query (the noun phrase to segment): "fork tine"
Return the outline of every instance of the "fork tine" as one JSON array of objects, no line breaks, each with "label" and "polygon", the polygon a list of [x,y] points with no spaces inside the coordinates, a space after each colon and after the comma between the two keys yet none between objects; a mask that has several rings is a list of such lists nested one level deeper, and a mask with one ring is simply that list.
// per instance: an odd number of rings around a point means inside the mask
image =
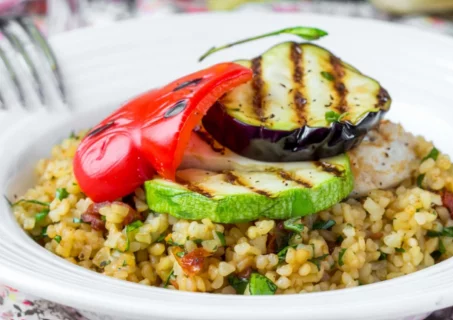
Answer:
[{"label": "fork tine", "polygon": [[[9,62],[3,49],[0,46],[0,59],[3,63],[11,81],[12,81],[14,85],[12,89],[16,91],[16,94],[21,104],[25,106],[26,105],[26,101],[24,92],[22,87],[19,82],[18,77],[16,73]],[[6,102],[4,97],[3,99],[3,103],[5,107],[3,108],[6,108]],[[2,34],[0,30],[0,35]]]},{"label": "fork tine", "polygon": [[16,51],[23,59],[29,70],[31,74],[32,79],[31,83],[42,105],[46,105],[46,99],[43,92],[43,84],[39,76],[36,68],[32,60],[25,47],[26,47],[25,39],[20,35],[18,30],[14,28],[13,20],[0,20],[0,26],[6,39],[10,42],[12,46]]},{"label": "fork tine", "polygon": [[63,103],[67,103],[66,93],[60,70],[57,60],[53,51],[47,42],[45,38],[31,20],[20,16],[17,20],[18,22],[28,34],[30,38],[34,43],[40,49],[42,53],[45,57],[53,73],[54,78],[59,90]]}]

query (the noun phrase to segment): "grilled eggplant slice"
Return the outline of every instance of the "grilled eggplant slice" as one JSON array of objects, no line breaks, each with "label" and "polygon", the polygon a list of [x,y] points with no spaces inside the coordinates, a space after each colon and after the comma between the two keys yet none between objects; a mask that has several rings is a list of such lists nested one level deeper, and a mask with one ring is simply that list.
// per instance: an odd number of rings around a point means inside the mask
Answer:
[{"label": "grilled eggplant slice", "polygon": [[286,219],[316,213],[331,206],[346,197],[353,190],[353,180],[349,160],[346,154],[335,157],[311,162],[304,162],[290,170],[269,167],[264,171],[259,168],[255,171],[229,170],[221,173],[199,169],[187,169],[176,172],[179,183],[159,178],[148,181],[145,184],[148,205],[150,209],[156,212],[168,213],[179,218],[194,220],[206,218],[218,223],[232,223],[250,221],[265,217],[273,219]]},{"label": "grilled eggplant slice", "polygon": [[256,160],[280,162],[290,161],[311,160],[337,155],[357,145],[368,131],[378,124],[383,115],[390,108],[391,100],[386,90],[375,80],[362,74],[355,68],[339,59],[326,49],[310,43],[287,42],[275,46],[260,56],[251,60],[241,60],[236,63],[252,68],[254,72],[253,80],[234,89],[219,100],[208,112],[203,120],[203,124],[209,133],[223,145],[237,153]]}]

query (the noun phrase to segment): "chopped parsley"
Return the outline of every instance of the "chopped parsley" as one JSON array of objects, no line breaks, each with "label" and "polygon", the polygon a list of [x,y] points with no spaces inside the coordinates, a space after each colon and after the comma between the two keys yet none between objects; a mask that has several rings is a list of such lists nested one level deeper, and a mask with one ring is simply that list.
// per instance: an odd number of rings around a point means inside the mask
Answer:
[{"label": "chopped parsley", "polygon": [[57,235],[53,238],[57,243],[60,243],[62,239],[61,236]]},{"label": "chopped parsley", "polygon": [[395,248],[395,251],[401,253],[403,253],[407,251],[403,248]]},{"label": "chopped parsley", "polygon": [[[45,207],[49,207],[51,205],[47,202],[44,202],[36,200],[32,200],[22,199],[16,202],[11,205],[13,207],[22,203],[26,203],[40,205]],[[10,202],[9,200],[8,202]]]},{"label": "chopped parsley", "polygon": [[61,201],[62,200],[68,197],[69,195],[68,191],[64,188],[57,188],[56,191],[56,195],[55,197],[59,200]]},{"label": "chopped parsley", "polygon": [[127,232],[131,232],[141,227],[142,225],[143,227],[143,222],[139,220],[138,220],[134,222],[128,225],[127,224],[126,231]]},{"label": "chopped parsley", "polygon": [[423,162],[428,159],[430,158],[434,160],[435,161],[436,161],[439,155],[439,150],[437,148],[433,147],[427,156],[424,157],[421,162]]},{"label": "chopped parsley", "polygon": [[312,229],[313,230],[326,230],[334,226],[336,223],[334,220],[330,219],[326,221],[319,221],[314,223]]},{"label": "chopped parsley", "polygon": [[223,233],[216,231],[216,233],[220,241],[222,246],[226,246],[226,244],[225,235]]},{"label": "chopped parsley", "polygon": [[124,259],[122,266],[122,267],[126,267],[127,265],[126,259],[125,261]]},{"label": "chopped parsley", "polygon": [[430,237],[438,237],[442,236],[449,237],[453,237],[453,227],[444,227],[441,231],[429,230],[427,232],[427,236]]},{"label": "chopped parsley", "polygon": [[328,256],[330,255],[328,254],[324,254],[324,255],[307,260],[309,261],[316,265],[316,266],[319,272],[320,268],[320,265],[321,261],[322,261]]},{"label": "chopped parsley", "polygon": [[82,220],[79,218],[73,218],[73,223],[82,223]]},{"label": "chopped parsley", "polygon": [[185,252],[183,251],[179,251],[181,252],[177,252],[176,255],[177,256],[180,258],[182,258],[185,254]]},{"label": "chopped parsley", "polygon": [[161,234],[156,240],[155,242],[160,243],[158,242],[162,242],[164,241],[166,236],[165,234]]},{"label": "chopped parsley", "polygon": [[377,260],[382,261],[387,259],[387,254],[381,251],[380,254],[379,259]]},{"label": "chopped parsley", "polygon": [[35,221],[38,222],[43,221],[48,215],[50,211],[49,209],[45,209],[35,215]]},{"label": "chopped parsley", "polygon": [[258,273],[252,273],[251,278],[250,276],[249,290],[251,295],[274,295],[277,289],[277,287],[271,280],[264,276]]},{"label": "chopped parsley", "polygon": [[196,240],[191,240],[198,245],[202,245],[201,244],[203,240],[201,239],[194,239]]},{"label": "chopped parsley", "polygon": [[246,288],[248,284],[248,280],[243,278],[240,278],[234,275],[230,275],[227,279],[228,279],[228,283],[235,289],[237,294],[244,294]]},{"label": "chopped parsley", "polygon": [[335,243],[337,244],[341,244],[343,242],[344,238],[342,235],[339,235],[336,240]]},{"label": "chopped parsley", "polygon": [[340,114],[334,111],[329,111],[325,113],[325,119],[328,124],[335,122],[340,122],[343,118],[347,116],[348,114],[347,112],[342,114]]},{"label": "chopped parsley", "polygon": [[285,261],[286,255],[289,248],[295,248],[298,246],[296,245],[290,245],[285,247],[277,253],[278,259],[279,257],[279,262],[281,262]]},{"label": "chopped parsley", "polygon": [[164,288],[167,288],[169,284],[173,277],[174,278],[175,278],[174,271],[173,269],[168,276],[164,284]]},{"label": "chopped parsley", "polygon": [[101,216],[101,220],[105,222],[106,220],[106,216],[102,215]]},{"label": "chopped parsley", "polygon": [[43,237],[47,237],[47,226],[43,228],[42,228],[40,236]]},{"label": "chopped parsley", "polygon": [[301,219],[299,218],[293,218],[285,221],[284,221],[283,225],[285,230],[292,231],[297,233],[301,233],[303,231],[304,227],[305,226],[301,223]]},{"label": "chopped parsley", "polygon": [[329,81],[334,81],[335,79],[335,78],[330,72],[322,71],[321,74],[321,76],[325,79]]},{"label": "chopped parsley", "polygon": [[439,239],[439,245],[438,243],[439,251],[441,254],[445,254],[446,253],[446,249],[441,239]]},{"label": "chopped parsley", "polygon": [[343,257],[347,249],[346,248],[342,248],[339,253],[339,257],[338,262],[339,266],[343,266],[344,264]]},{"label": "chopped parsley", "polygon": [[422,184],[425,176],[425,174],[421,174],[417,177],[416,182],[417,186],[420,188],[422,188]]}]

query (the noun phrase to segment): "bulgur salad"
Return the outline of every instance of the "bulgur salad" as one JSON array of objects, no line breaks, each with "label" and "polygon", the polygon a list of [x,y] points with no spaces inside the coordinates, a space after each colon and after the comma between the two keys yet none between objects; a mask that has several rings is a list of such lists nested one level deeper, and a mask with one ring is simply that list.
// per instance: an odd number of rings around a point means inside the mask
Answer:
[{"label": "bulgur salad", "polygon": [[[276,45],[256,58],[218,64],[184,77],[130,101],[90,130],[74,133],[52,149],[51,156],[37,162],[37,184],[17,199],[10,199],[13,213],[21,226],[37,243],[70,262],[90,270],[123,280],[175,290],[229,294],[262,295],[306,293],[360,286],[399,277],[428,267],[453,256],[453,168],[449,156],[439,151],[432,143],[405,131],[402,126],[383,119],[391,104],[391,97],[379,82],[367,76],[326,49],[309,42],[287,42]],[[215,52],[240,43],[285,33],[311,41],[327,35],[322,29],[295,26],[209,50],[202,59]]]}]

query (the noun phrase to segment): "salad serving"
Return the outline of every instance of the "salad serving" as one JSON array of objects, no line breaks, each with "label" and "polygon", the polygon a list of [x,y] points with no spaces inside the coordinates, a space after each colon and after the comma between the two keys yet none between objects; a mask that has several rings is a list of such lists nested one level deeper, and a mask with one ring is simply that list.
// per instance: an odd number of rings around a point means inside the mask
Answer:
[{"label": "salad serving", "polygon": [[[276,45],[254,58],[221,63],[196,72],[131,100],[90,130],[72,135],[52,150],[52,156],[37,163],[38,184],[11,203],[14,214],[25,231],[48,250],[79,266],[117,278],[142,284],[185,291],[253,295],[291,294],[353,287],[395,278],[428,267],[453,255],[453,171],[450,159],[422,137],[414,137],[399,125],[383,119],[392,102],[390,95],[380,83],[326,49],[311,42],[285,42]],[[266,37],[290,33],[312,42],[328,34],[318,28],[294,27],[254,37],[209,50],[201,59],[225,48]]]}]

